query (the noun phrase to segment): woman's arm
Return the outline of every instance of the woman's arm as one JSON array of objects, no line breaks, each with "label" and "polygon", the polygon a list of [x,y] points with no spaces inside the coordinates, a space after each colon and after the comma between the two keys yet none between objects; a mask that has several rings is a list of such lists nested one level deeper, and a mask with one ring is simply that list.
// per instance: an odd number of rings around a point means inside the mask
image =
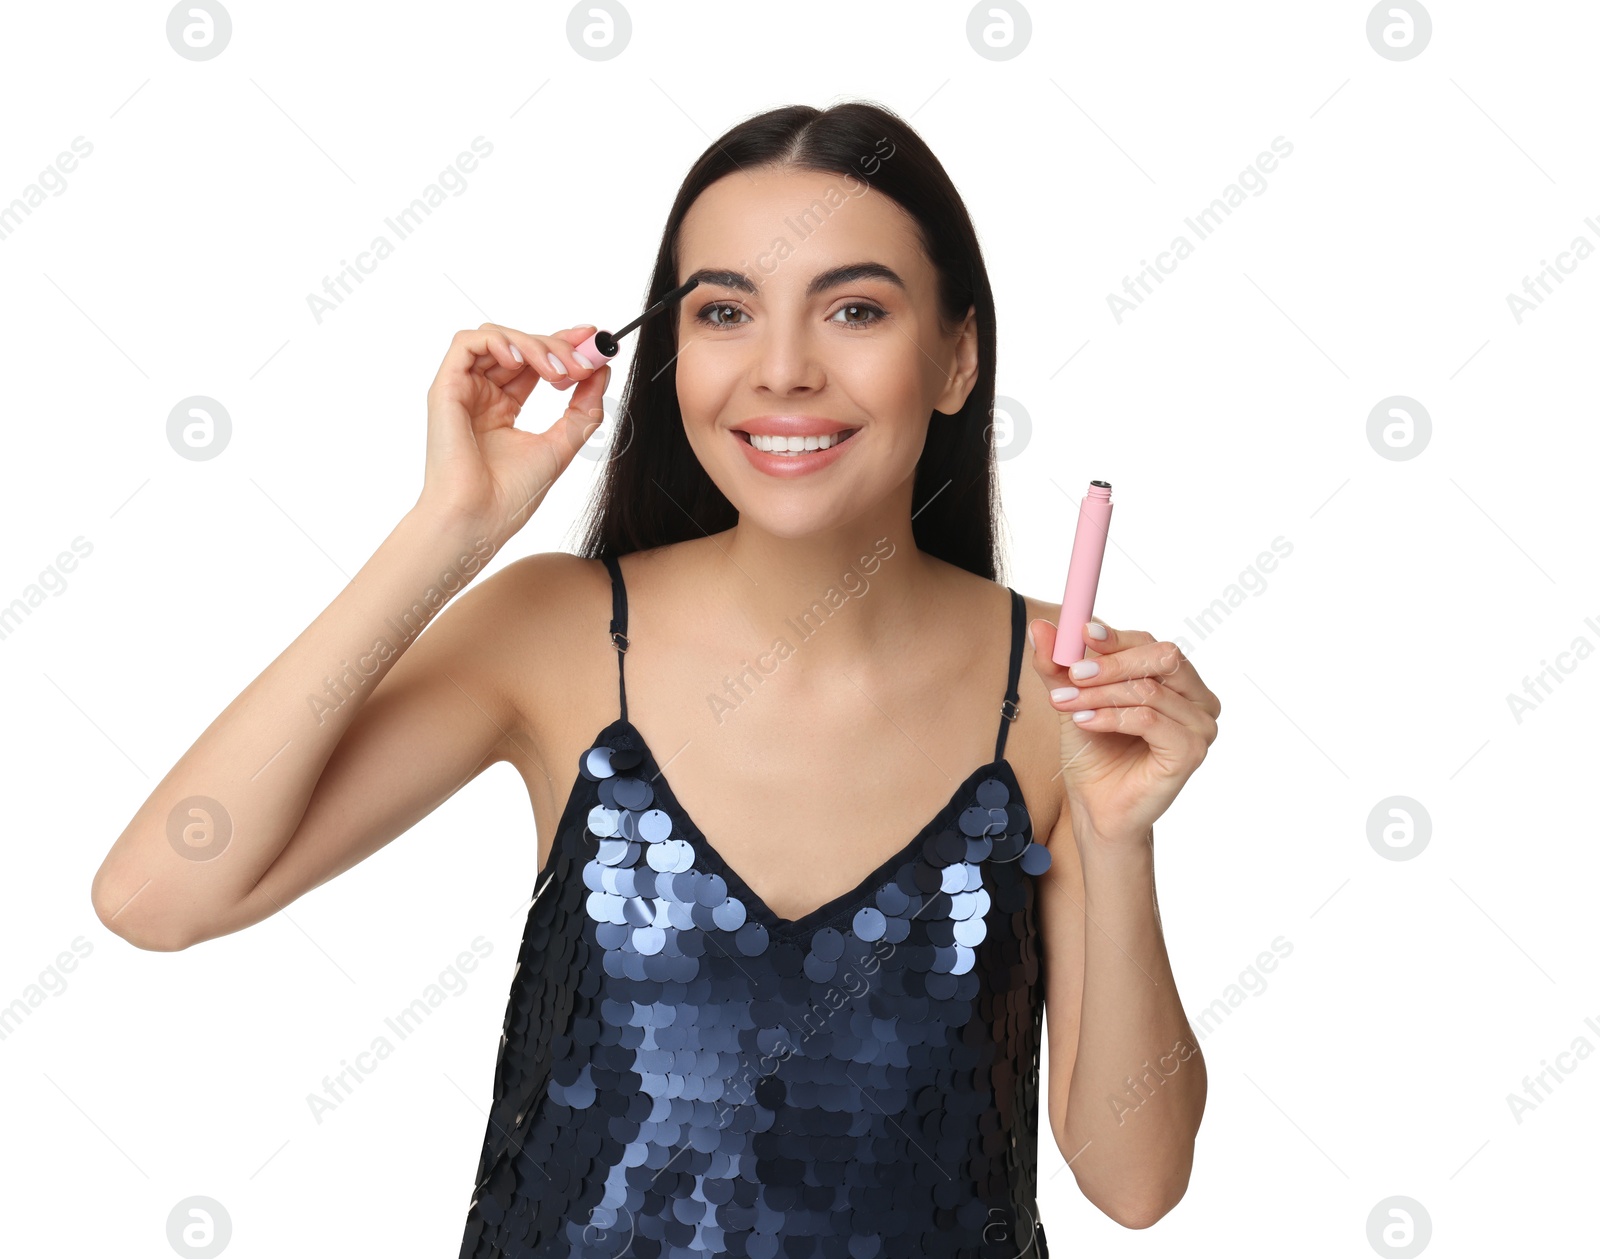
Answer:
[{"label": "woman's arm", "polygon": [[[250,925],[358,862],[409,827],[505,753],[515,719],[513,698],[501,682],[491,644],[504,628],[492,582],[466,595],[425,634],[421,631],[530,517],[602,416],[601,403],[610,368],[568,367],[572,345],[592,324],[542,338],[493,323],[456,333],[428,392],[424,490],[415,505],[336,599],[213,721],[140,807],[97,870],[91,893],[96,913],[109,929],[142,948],[169,952]],[[537,382],[577,382],[563,415],[541,433],[515,426]],[[539,571],[557,572],[574,557],[556,554]]]},{"label": "woman's arm", "polygon": [[[1207,1091],[1205,1065],[1181,1005],[1161,931],[1154,884],[1153,827],[1216,739],[1220,702],[1177,647],[1141,631],[1079,626],[1089,654],[1069,671],[1051,660],[1057,628],[1044,618],[1029,622],[1035,664],[1059,716],[1059,752],[1064,805],[1051,831],[1052,864],[1040,881],[1046,967],[1051,1049],[1050,1108],[1052,1130],[1086,1197],[1117,1222],[1136,1229],[1154,1224],[1180,1200],[1187,1187]],[[1057,1033],[1057,1013],[1070,1029],[1071,1049]]]},{"label": "woman's arm", "polygon": [[[1078,930],[1082,968],[1074,978],[1078,991],[1078,1034],[1069,1068],[1070,1090],[1052,1114],[1053,1132],[1084,1194],[1109,1216],[1129,1228],[1148,1228],[1178,1203],[1187,1187],[1207,1089],[1205,1065],[1179,998],[1161,931],[1155,893],[1152,842],[1107,845],[1091,834],[1077,833],[1065,809],[1049,844],[1054,857],[1047,879],[1061,863],[1071,871],[1047,897],[1050,913]],[[1057,1064],[1052,1046],[1052,1077]]]},{"label": "woman's arm", "polygon": [[470,591],[441,616],[438,609],[482,569],[489,548],[449,523],[414,511],[406,515],[342,592],[207,728],[149,796],[111,848],[92,883],[93,906],[106,927],[141,948],[171,951],[252,925],[384,846],[504,754],[506,731],[516,724],[512,702],[495,675],[492,654],[483,649],[494,629],[495,580]]}]

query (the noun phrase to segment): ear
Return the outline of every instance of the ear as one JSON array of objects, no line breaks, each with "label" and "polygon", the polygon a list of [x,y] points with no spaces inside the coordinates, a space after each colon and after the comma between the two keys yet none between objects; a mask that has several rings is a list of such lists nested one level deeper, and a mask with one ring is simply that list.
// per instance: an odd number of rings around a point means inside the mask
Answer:
[{"label": "ear", "polygon": [[976,382],[979,368],[979,356],[975,306],[970,306],[951,345],[949,376],[933,407],[936,412],[946,415],[955,415],[964,406]]}]

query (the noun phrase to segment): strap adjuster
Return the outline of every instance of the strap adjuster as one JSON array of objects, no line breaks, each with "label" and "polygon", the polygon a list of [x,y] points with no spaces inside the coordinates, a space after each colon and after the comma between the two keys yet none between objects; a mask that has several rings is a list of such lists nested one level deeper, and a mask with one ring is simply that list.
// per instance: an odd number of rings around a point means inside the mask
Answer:
[{"label": "strap adjuster", "polygon": [[1020,706],[1019,701],[1006,697],[1002,702],[1001,708],[1004,719],[1011,721],[1016,721],[1020,713]]},{"label": "strap adjuster", "polygon": [[621,631],[612,630],[611,634],[614,644],[619,652],[625,653],[629,645],[629,641]]}]

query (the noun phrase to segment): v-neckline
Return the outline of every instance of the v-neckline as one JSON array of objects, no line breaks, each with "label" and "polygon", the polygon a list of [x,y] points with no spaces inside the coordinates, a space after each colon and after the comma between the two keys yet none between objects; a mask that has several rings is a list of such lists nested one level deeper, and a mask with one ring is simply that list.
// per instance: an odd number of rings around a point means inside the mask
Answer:
[{"label": "v-neckline", "polygon": [[697,869],[722,876],[731,894],[742,900],[749,918],[762,924],[770,938],[786,940],[837,921],[894,875],[899,866],[916,855],[943,821],[955,822],[951,810],[985,778],[999,778],[1031,821],[1021,786],[1010,763],[1003,755],[973,769],[922,827],[897,851],[848,890],[794,919],[779,916],[723,856],[678,798],[642,731],[626,717],[618,717],[596,734],[589,747],[600,745],[615,733],[626,732],[641,755],[641,764],[628,771],[625,776],[647,778],[655,798],[651,806],[670,809],[675,831],[681,827],[697,855]]}]

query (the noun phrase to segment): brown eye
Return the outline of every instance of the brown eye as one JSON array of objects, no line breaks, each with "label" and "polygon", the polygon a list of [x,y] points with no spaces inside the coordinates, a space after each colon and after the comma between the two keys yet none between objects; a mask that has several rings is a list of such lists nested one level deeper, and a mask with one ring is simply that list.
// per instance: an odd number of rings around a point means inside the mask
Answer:
[{"label": "brown eye", "polygon": [[886,316],[886,312],[874,305],[867,303],[851,303],[840,308],[834,315],[854,313],[863,314],[866,318],[847,318],[839,322],[851,327],[867,327],[873,325]]},{"label": "brown eye", "polygon": [[741,308],[732,303],[714,303],[700,309],[696,316],[697,321],[711,327],[727,327],[733,324],[718,318],[710,317],[712,312],[718,313],[731,311],[737,314],[744,314]]}]

